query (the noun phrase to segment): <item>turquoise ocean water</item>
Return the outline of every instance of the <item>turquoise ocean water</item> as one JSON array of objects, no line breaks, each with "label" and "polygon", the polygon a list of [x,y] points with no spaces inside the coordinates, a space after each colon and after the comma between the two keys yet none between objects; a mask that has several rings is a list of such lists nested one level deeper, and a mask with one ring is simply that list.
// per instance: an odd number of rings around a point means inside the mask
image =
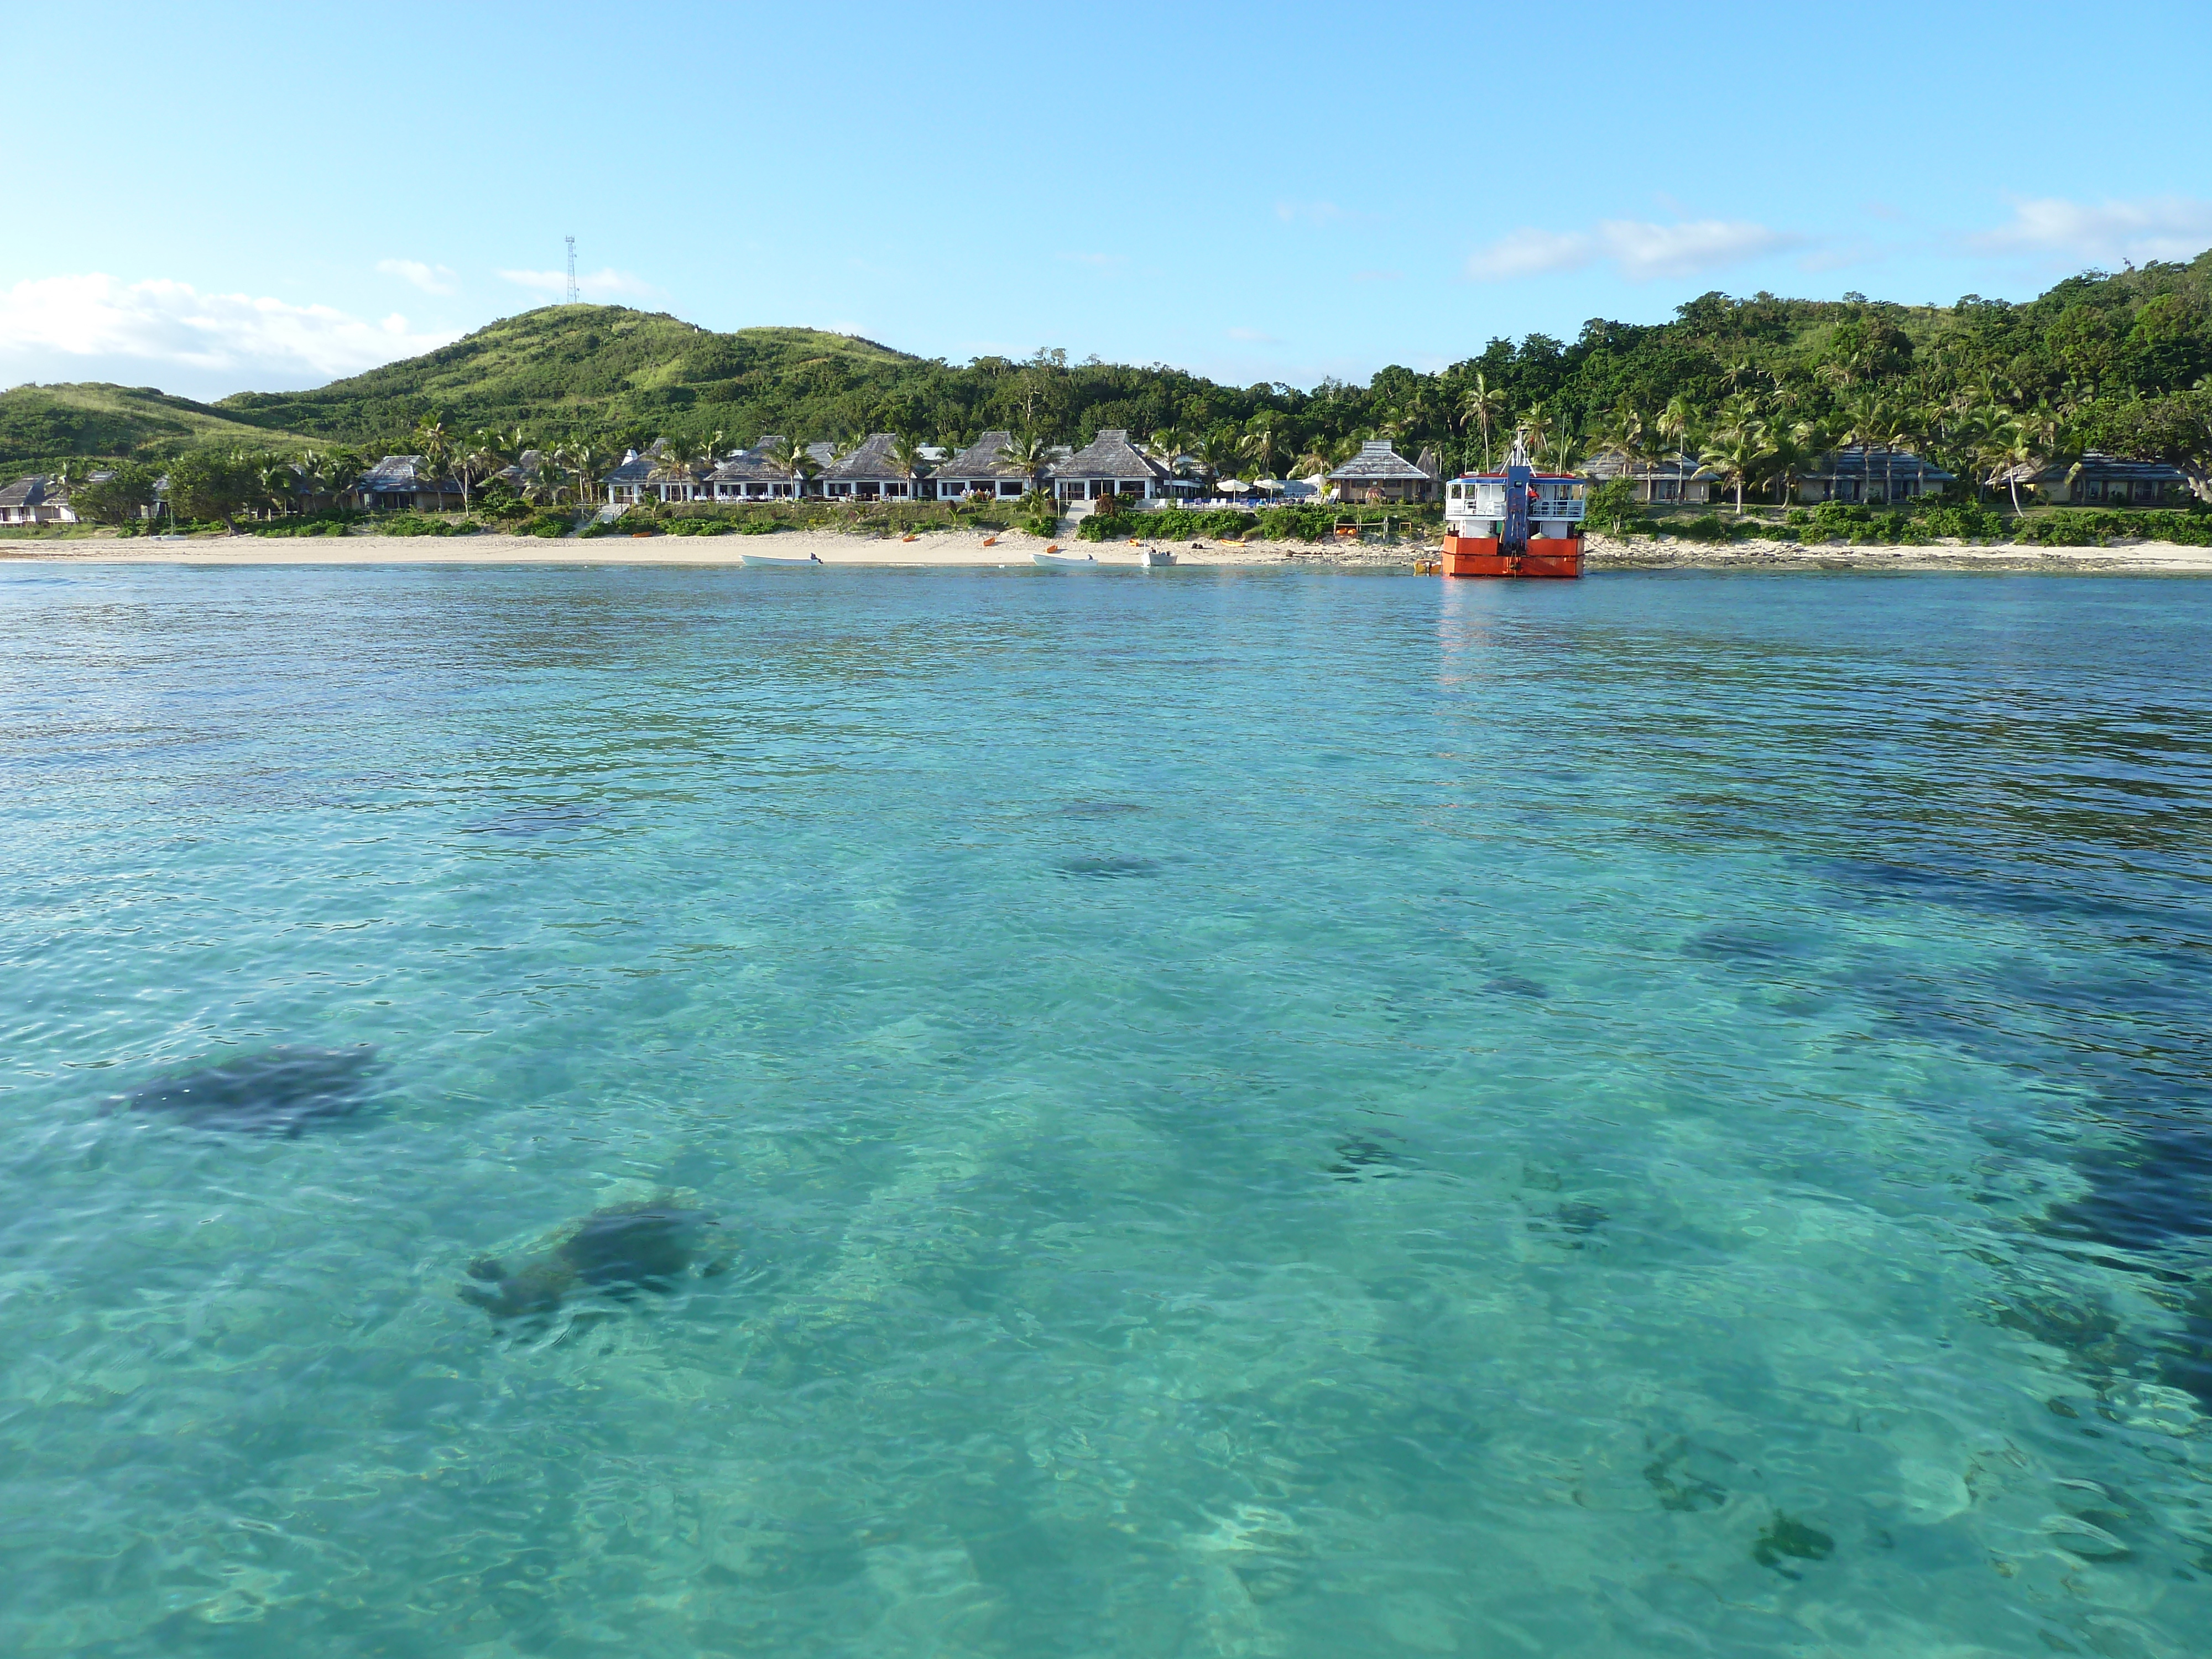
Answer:
[{"label": "turquoise ocean water", "polygon": [[[1300,574],[473,569],[50,569],[13,567],[0,591],[0,1650],[15,1656],[2203,1655],[2212,1633],[2212,584],[2150,580],[1622,574],[1551,586]],[[712,1215],[696,1256],[654,1284],[575,1282],[550,1316],[495,1323],[471,1265],[544,1260],[583,1218],[647,1200]],[[319,1066],[332,1115],[241,1127],[176,1109],[216,1065],[247,1119]]]}]

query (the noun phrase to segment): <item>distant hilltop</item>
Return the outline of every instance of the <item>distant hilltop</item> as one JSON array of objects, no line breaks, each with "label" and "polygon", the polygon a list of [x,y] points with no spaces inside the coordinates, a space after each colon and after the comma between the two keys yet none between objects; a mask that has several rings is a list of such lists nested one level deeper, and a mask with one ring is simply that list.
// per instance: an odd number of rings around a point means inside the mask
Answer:
[{"label": "distant hilltop", "polygon": [[1484,463],[1517,428],[1555,465],[1610,453],[1691,453],[1727,432],[1776,443],[1868,441],[1908,446],[1964,477],[2002,442],[2027,459],[2089,448],[2170,464],[2202,478],[2212,459],[2212,251],[2189,262],[2073,276],[2023,305],[1967,297],[1951,306],[1905,306],[1850,295],[1837,302],[1705,294],[1656,325],[1590,320],[1575,339],[1497,339],[1435,374],[1386,367],[1364,385],[1227,386],[1170,367],[1072,362],[1065,350],[949,364],[850,336],[780,326],[714,333],[667,315],[608,306],[552,306],[501,320],[441,349],[303,392],[237,394],[210,404],[108,385],[24,386],[0,394],[0,472],[12,476],[75,460],[161,460],[208,444],[284,452],[314,445],[396,452],[424,418],[542,441],[583,438],[619,452],[665,439],[735,448],[775,433],[833,438],[889,432],[950,448],[999,428],[1048,443],[1085,445],[1103,428],[1159,438],[1264,475],[1339,463],[1366,439],[1386,438],[1407,453],[1434,448],[1449,469]]}]

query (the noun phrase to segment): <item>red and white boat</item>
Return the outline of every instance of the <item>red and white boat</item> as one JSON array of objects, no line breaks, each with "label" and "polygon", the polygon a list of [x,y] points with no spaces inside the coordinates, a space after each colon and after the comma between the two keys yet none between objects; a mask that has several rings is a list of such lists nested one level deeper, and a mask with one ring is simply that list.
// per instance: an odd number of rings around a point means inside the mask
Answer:
[{"label": "red and white boat", "polygon": [[1463,475],[1447,484],[1442,572],[1447,576],[1578,578],[1583,573],[1583,522],[1587,507],[1588,481],[1574,475],[1537,471],[1530,464],[1523,446],[1515,443],[1502,471]]}]

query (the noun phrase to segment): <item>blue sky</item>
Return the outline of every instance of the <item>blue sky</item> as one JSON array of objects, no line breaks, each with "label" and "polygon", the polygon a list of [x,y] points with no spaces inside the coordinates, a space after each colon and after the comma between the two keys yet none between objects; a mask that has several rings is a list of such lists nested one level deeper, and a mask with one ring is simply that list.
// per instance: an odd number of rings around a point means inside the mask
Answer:
[{"label": "blue sky", "polygon": [[667,311],[708,327],[810,324],[953,360],[1064,346],[1073,356],[1174,363],[1231,381],[1363,379],[1387,362],[1433,368],[1534,330],[1570,337],[1593,315],[1650,322],[1705,289],[1948,302],[1967,292],[2023,299],[2082,267],[2188,256],[2212,244],[2212,94],[2202,64],[2203,3],[2142,3],[2109,15],[2051,4],[1591,6],[1352,4],[887,7],[275,5],[118,6],[94,3],[60,11],[0,106],[0,142],[19,188],[0,252],[0,383],[103,378],[200,395],[309,386],[430,346],[558,295],[564,234],[576,235],[586,296]]}]

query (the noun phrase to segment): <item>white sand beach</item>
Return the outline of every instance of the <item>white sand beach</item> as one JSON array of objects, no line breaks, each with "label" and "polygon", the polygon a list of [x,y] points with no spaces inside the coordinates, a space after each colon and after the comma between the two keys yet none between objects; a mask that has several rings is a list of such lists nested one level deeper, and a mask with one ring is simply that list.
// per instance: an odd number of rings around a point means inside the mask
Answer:
[{"label": "white sand beach", "polygon": [[1211,541],[1086,543],[1070,538],[1053,542],[1018,530],[1002,532],[987,546],[985,534],[969,532],[923,533],[912,541],[828,532],[783,532],[769,536],[609,536],[581,541],[483,533],[464,537],[401,537],[368,535],[299,538],[208,535],[179,541],[100,536],[0,543],[0,561],[206,564],[573,564],[737,565],[749,554],[782,559],[816,557],[829,566],[934,568],[1032,566],[1034,555],[1053,549],[1067,556],[1094,556],[1101,565],[1137,566],[1145,545],[1170,548],[1180,564],[1245,566],[1291,562],[1409,568],[1422,551],[1415,544],[1341,547]]},{"label": "white sand beach", "polygon": [[[0,542],[0,562],[209,565],[532,564],[738,565],[747,553],[784,558],[817,557],[826,566],[932,568],[1028,567],[1048,547],[1109,565],[1136,566],[1144,545],[1169,547],[1181,565],[1249,568],[1288,565],[1407,572],[1436,553],[1434,543],[1325,544],[1285,542],[1050,543],[1021,530],[1003,532],[990,544],[976,532],[931,532],[908,541],[819,531],[760,537],[606,537],[581,541],[483,533],[452,538],[364,535],[314,538],[205,535],[182,541],[100,536]],[[1587,568],[1592,573],[1632,569],[1786,569],[2212,574],[2212,549],[2143,542],[2096,548],[2053,548],[2009,544],[1885,547],[1752,540],[1722,545],[1644,538],[1617,540],[1593,534],[1589,539]]]}]

